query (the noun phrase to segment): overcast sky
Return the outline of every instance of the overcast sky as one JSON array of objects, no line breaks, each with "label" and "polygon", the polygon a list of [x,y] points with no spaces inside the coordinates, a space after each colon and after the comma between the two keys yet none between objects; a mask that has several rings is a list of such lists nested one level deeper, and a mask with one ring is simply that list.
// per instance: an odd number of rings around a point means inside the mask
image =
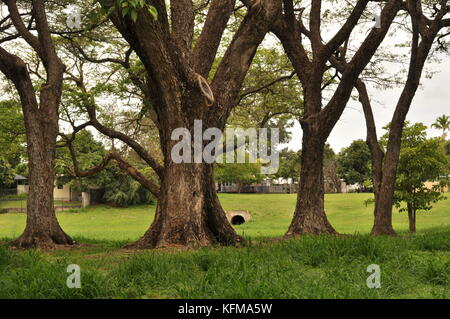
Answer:
[{"label": "overcast sky", "polygon": [[[429,137],[442,135],[441,131],[431,128],[431,124],[435,122],[436,118],[444,114],[450,115],[450,58],[448,58],[440,64],[432,64],[432,70],[441,70],[430,79],[426,78],[422,78],[421,87],[417,92],[406,120],[413,122],[421,122],[429,127],[428,132]],[[350,101],[345,110],[341,118],[335,127],[328,140],[335,152],[339,152],[342,148],[350,145],[353,140],[360,139],[366,140],[366,131],[364,115],[360,104],[356,101]],[[382,90],[378,90],[371,88],[370,92],[373,98],[372,100],[376,100],[380,103],[373,103],[374,114],[379,136],[383,133],[382,127],[390,122],[396,103],[401,92],[401,88]],[[290,149],[297,150],[301,149],[301,144],[302,134],[300,125],[297,123],[292,131],[292,140],[288,145]]]}]

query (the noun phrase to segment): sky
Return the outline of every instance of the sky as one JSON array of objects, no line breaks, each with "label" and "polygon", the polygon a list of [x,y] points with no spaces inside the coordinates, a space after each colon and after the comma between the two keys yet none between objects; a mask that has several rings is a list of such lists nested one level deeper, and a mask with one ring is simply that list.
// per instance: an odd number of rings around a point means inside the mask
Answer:
[{"label": "sky", "polygon": [[[440,136],[442,132],[431,127],[431,124],[435,122],[436,118],[444,114],[450,116],[450,57],[438,64],[429,64],[434,71],[438,71],[431,79],[423,77],[421,82],[421,86],[418,90],[414,99],[407,117],[410,122],[421,122],[428,126],[428,137]],[[336,126],[328,138],[328,142],[336,153],[343,148],[348,146],[356,139],[366,139],[366,131],[364,115],[359,101],[350,101]],[[368,89],[372,97],[373,109],[375,119],[377,127],[377,131],[379,138],[385,131],[381,128],[391,121],[391,119],[402,88],[401,87],[392,89],[380,90],[373,88]],[[296,123],[292,130],[292,141],[286,145],[291,149],[296,150],[301,149],[301,144],[302,134],[300,125]]]}]

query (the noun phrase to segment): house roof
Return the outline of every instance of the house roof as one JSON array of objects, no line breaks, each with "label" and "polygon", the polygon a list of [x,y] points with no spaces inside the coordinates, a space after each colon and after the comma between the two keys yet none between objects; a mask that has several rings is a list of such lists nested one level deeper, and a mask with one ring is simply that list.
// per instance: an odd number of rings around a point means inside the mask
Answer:
[{"label": "house roof", "polygon": [[27,178],[23,176],[19,175],[15,175],[14,180],[18,181],[19,180],[27,180]]}]

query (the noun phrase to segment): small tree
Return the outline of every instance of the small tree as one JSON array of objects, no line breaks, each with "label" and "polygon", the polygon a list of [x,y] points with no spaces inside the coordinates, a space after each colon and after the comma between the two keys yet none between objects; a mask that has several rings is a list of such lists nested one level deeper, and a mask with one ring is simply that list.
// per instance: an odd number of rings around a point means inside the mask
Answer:
[{"label": "small tree", "polygon": [[[400,209],[400,212],[408,212],[409,224],[409,231],[413,234],[416,230],[416,215],[417,211],[430,211],[433,203],[446,198],[441,193],[442,188],[440,183],[430,187],[426,187],[425,183],[428,181],[434,181],[444,174],[448,163],[440,139],[425,139],[425,129],[427,128],[419,123],[415,125],[406,127],[404,133],[396,183],[396,189],[394,199],[395,206]],[[406,207],[402,206],[402,203],[406,203]]]}]

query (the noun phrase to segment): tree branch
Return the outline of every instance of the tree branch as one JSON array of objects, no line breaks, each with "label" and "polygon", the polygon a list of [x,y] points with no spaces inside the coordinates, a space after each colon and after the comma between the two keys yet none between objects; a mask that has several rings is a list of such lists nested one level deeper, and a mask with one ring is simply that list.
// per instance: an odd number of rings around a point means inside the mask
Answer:
[{"label": "tree branch", "polygon": [[194,9],[192,0],[170,0],[171,10],[172,32],[172,36],[177,44],[179,46],[180,50],[190,52],[191,47],[193,38],[194,28]]},{"label": "tree branch", "polygon": [[266,1],[259,2],[259,6],[252,6],[235,35],[226,52],[218,68],[211,85],[216,101],[215,107],[209,109],[208,120],[212,123],[217,123],[219,127],[225,125],[226,118],[231,110],[234,106],[238,94],[257,49],[270,29],[274,21],[281,13],[281,1]]},{"label": "tree branch", "polygon": [[141,173],[136,169],[128,163],[118,154],[114,152],[108,153],[104,158],[100,164],[96,166],[85,171],[80,171],[78,163],[75,150],[71,142],[67,144],[73,161],[74,175],[78,177],[89,177],[94,175],[98,173],[104,169],[108,165],[110,161],[114,159],[118,164],[119,168],[130,176],[137,181],[148,190],[155,196],[158,197],[159,195],[159,186],[155,184],[149,180]]},{"label": "tree branch", "polygon": [[205,23],[192,55],[193,59],[194,70],[203,77],[207,78],[216,56],[224,32],[237,0],[212,0]]},{"label": "tree branch", "polygon": [[133,139],[127,135],[123,133],[110,128],[103,125],[98,121],[96,114],[96,106],[94,101],[92,97],[90,97],[84,85],[81,81],[76,81],[77,85],[83,93],[82,97],[84,106],[88,113],[90,119],[91,125],[95,127],[98,131],[107,136],[111,138],[116,138],[120,140],[129,146],[151,167],[156,173],[161,179],[163,175],[163,167],[137,142]]}]

